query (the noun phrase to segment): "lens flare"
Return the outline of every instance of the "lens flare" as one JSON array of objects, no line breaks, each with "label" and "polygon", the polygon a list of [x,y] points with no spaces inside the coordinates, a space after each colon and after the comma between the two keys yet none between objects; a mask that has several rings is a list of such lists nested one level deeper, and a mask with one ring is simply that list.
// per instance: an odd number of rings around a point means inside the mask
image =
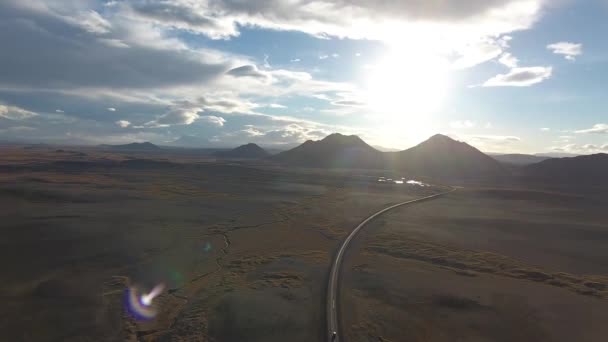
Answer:
[{"label": "lens flare", "polygon": [[132,286],[127,289],[126,296],[126,306],[129,312],[138,320],[149,320],[155,318],[158,312],[157,307],[153,304],[153,300],[163,292],[165,288],[165,284],[158,284],[148,293],[140,293],[140,289],[135,286]]}]

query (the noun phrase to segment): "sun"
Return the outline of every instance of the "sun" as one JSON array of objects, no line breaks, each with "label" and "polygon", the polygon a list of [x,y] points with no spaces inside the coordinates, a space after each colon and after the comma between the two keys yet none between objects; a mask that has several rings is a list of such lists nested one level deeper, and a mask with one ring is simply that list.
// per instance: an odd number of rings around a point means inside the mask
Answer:
[{"label": "sun", "polygon": [[432,134],[434,123],[433,117],[442,107],[447,93],[449,69],[446,62],[440,58],[430,55],[397,50],[387,55],[368,69],[365,84],[365,94],[367,103],[377,124],[381,127],[386,139],[402,139],[414,140],[424,138],[426,134]]}]

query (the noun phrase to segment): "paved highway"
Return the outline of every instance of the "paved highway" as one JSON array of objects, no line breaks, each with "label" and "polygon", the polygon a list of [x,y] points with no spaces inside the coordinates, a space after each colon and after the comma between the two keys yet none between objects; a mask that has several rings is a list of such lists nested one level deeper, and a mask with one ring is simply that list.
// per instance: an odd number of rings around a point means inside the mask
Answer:
[{"label": "paved highway", "polygon": [[377,217],[388,211],[398,207],[435,198],[446,194],[456,190],[457,189],[452,189],[452,190],[445,192],[396,204],[381,210],[368,217],[355,228],[347,237],[342,244],[332,264],[329,279],[327,290],[327,311],[326,313],[327,317],[328,339],[329,342],[336,342],[340,341],[340,334],[338,321],[337,302],[337,295],[340,270],[344,254],[349,245],[350,242],[363,227],[372,220]]}]

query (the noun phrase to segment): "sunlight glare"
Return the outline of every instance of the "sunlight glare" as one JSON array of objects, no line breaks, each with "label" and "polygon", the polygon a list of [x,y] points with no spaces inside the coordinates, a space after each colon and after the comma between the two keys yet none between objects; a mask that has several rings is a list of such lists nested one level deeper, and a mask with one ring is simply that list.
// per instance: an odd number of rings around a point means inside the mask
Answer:
[{"label": "sunlight glare", "polygon": [[391,144],[398,141],[423,139],[432,129],[433,116],[441,107],[446,96],[449,70],[447,62],[438,57],[424,54],[395,50],[382,59],[369,69],[366,85],[366,100],[377,124],[383,128],[384,139],[391,140]]}]

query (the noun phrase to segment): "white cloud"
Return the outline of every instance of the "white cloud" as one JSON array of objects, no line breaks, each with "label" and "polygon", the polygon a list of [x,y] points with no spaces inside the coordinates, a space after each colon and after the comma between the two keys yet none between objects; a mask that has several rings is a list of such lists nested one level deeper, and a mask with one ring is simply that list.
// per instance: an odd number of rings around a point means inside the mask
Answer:
[{"label": "white cloud", "polygon": [[318,58],[321,60],[323,60],[329,58],[329,55],[323,54],[321,56],[320,54]]},{"label": "white cloud", "polygon": [[506,143],[518,142],[522,140],[519,137],[515,136],[490,135],[489,135],[473,135],[475,136],[470,136],[470,139],[474,140],[483,141],[488,141]]},{"label": "white cloud", "polygon": [[84,30],[90,33],[97,34],[105,34],[110,32],[113,26],[97,12],[93,10],[89,9],[89,10],[82,11],[74,15],[67,15],[62,18],[67,22]]},{"label": "white cloud", "polygon": [[281,127],[265,128],[252,125],[248,125],[245,129],[235,132],[226,133],[226,134],[217,138],[223,141],[228,141],[234,144],[249,142],[253,142],[265,145],[281,145],[302,143],[307,140],[318,140],[328,135],[330,131],[324,129],[308,123],[303,122],[287,124]]},{"label": "white cloud", "polygon": [[116,110],[116,108],[110,107],[108,107],[107,110],[111,112],[115,112]]},{"label": "white cloud", "polygon": [[58,109],[56,109],[55,112],[58,113],[65,113],[64,110]]},{"label": "white cloud", "polygon": [[280,104],[272,103],[270,104],[268,104],[267,107],[277,109],[285,109],[288,107]]},{"label": "white cloud", "polygon": [[547,132],[551,130],[552,129],[545,127],[539,129],[542,130],[540,131]]},{"label": "white cloud", "polygon": [[174,125],[189,125],[201,117],[198,114],[204,110],[197,104],[192,103],[188,101],[179,101],[165,113],[160,116],[155,120],[146,123],[146,126],[151,127],[166,127]]},{"label": "white cloud", "polygon": [[201,116],[200,119],[217,127],[223,127],[226,121],[224,118],[216,116]]},{"label": "white cloud", "polygon": [[227,74],[235,77],[249,77],[265,79],[268,77],[267,74],[257,69],[258,68],[254,65],[242,65],[244,66],[237,67],[232,69],[227,72]]},{"label": "white cloud", "polygon": [[502,52],[504,47],[508,47],[507,41],[503,38],[497,39],[486,37],[482,38],[461,48],[456,52],[461,56],[452,62],[452,67],[459,69],[466,69],[498,57]]},{"label": "white cloud", "polygon": [[547,49],[551,50],[555,54],[563,55],[567,60],[574,61],[577,56],[581,55],[583,51],[582,48],[582,44],[573,43],[569,42],[560,42],[547,45]]},{"label": "white cloud", "polygon": [[450,127],[457,129],[463,129],[472,128],[476,126],[476,123],[472,121],[468,120],[463,120],[465,121],[457,120],[459,121],[454,121],[450,122]]},{"label": "white cloud", "polygon": [[130,46],[122,40],[118,39],[103,38],[99,38],[98,41],[110,47],[121,48],[129,48]]},{"label": "white cloud", "polygon": [[205,1],[169,0],[158,3],[149,1],[135,0],[122,7],[128,8],[128,14],[138,20],[151,20],[157,25],[188,30],[192,32],[203,34],[215,39],[226,38],[239,35],[239,27],[258,27],[276,30],[300,31],[319,37],[336,37],[390,41],[407,41],[411,38],[422,38],[421,41],[431,39],[437,42],[443,41],[461,43],[471,37],[494,37],[501,34],[528,28],[539,18],[544,0],[476,0],[464,2],[445,2],[430,3],[420,0],[409,1],[341,0],[293,1],[272,0],[238,1],[209,0]]},{"label": "white cloud", "polygon": [[578,130],[574,132],[576,133],[583,133],[602,134],[608,134],[608,124],[601,123],[599,124],[595,124],[592,128],[588,129]]},{"label": "white cloud", "polygon": [[577,154],[584,154],[603,153],[608,152],[608,144],[601,145],[593,144],[567,144],[562,146],[557,146],[551,147],[551,150],[559,152],[563,152]]},{"label": "white cloud", "polygon": [[526,87],[539,83],[551,77],[552,73],[552,67],[520,67],[511,69],[507,74],[499,74],[490,79],[483,84],[484,87],[511,86]]},{"label": "white cloud", "polygon": [[295,63],[299,62],[302,60],[299,58],[293,58],[295,59],[291,59],[290,62]]},{"label": "white cloud", "polygon": [[500,63],[510,68],[514,68],[518,66],[519,60],[514,56],[510,53],[507,52],[502,54],[500,58],[498,59],[499,63]]},{"label": "white cloud", "polygon": [[15,106],[4,105],[0,104],[0,118],[3,118],[11,120],[21,120],[29,118],[38,115],[31,111],[26,110],[22,108]]},{"label": "white cloud", "polygon": [[119,120],[115,122],[115,124],[122,128],[126,128],[130,126],[131,124],[132,123],[126,120]]}]

